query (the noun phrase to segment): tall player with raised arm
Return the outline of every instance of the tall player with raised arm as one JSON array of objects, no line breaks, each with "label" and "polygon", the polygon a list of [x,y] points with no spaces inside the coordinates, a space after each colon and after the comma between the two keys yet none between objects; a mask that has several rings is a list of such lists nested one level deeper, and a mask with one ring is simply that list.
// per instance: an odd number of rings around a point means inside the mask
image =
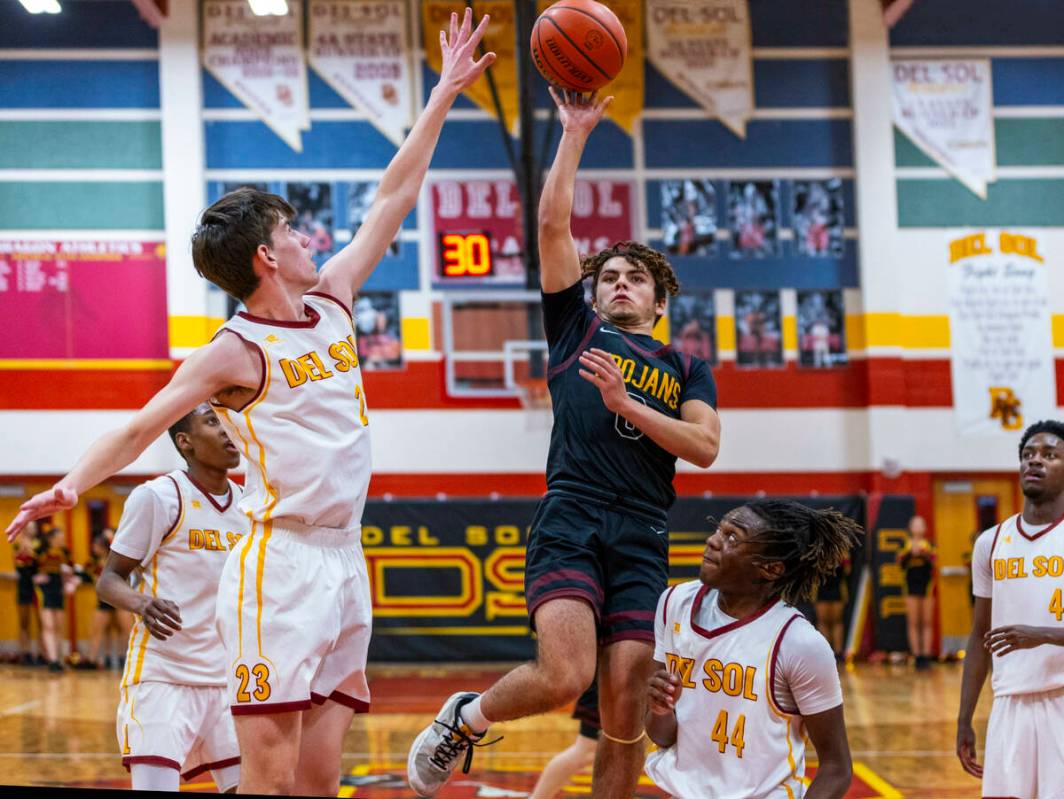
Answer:
[{"label": "tall player with raised arm", "polygon": [[441,32],[442,68],[425,108],[382,177],[376,199],[353,241],[316,272],[307,237],[291,228],[295,212],[282,198],[248,188],[230,193],[206,210],[192,241],[196,270],[247,305],[212,341],[189,356],[170,381],[127,425],[102,437],[54,488],[27,501],[7,531],[12,539],[28,521],[75,506],[78,495],[128,465],[177,419],[208,399],[249,462],[247,488],[240,507],[250,518],[252,530],[228,559],[219,590],[216,618],[226,651],[228,687],[242,758],[240,791],[253,793],[337,795],[342,740],[356,710],[368,709],[369,694],[364,671],[371,624],[370,598],[359,527],[370,475],[368,418],[351,314],[352,299],[374,269],[415,204],[447,114],[457,98],[494,60],[493,52],[474,59],[488,22],[486,15],[474,31],[469,8],[461,21],[453,14],[449,32]]},{"label": "tall player with raised arm", "polygon": [[[667,510],[676,497],[672,484],[677,457],[706,468],[717,458],[719,438],[715,383],[707,364],[653,339],[652,330],[678,286],[672,268],[661,254],[636,242],[622,242],[581,262],[570,226],[575,180],[584,146],[610,101],[575,95],[562,98],[552,91],[564,131],[540,200],[539,236],[544,324],[549,351],[548,383],[554,414],[547,468],[547,494],[539,505],[530,530],[525,573],[526,600],[537,639],[537,659],[510,672],[483,694],[458,693],[449,698],[432,724],[418,736],[408,756],[408,780],[421,795],[435,796],[464,754],[468,756],[492,722],[516,719],[554,709],[576,699],[598,674],[601,726],[591,794],[602,799],[631,796],[642,767],[644,687],[652,665],[655,606],[667,583],[668,557]],[[584,302],[583,277],[592,279],[593,305]]]},{"label": "tall player with raised arm", "polygon": [[[964,664],[956,741],[957,754],[965,771],[981,779],[983,797],[1058,797],[1064,786],[1064,610],[1064,423],[1044,420],[1026,428],[1019,445],[1020,487],[1025,499],[1022,512],[983,532],[975,543],[972,558],[974,606],[973,621]],[[992,661],[993,702],[986,732],[985,765],[977,763],[972,717]]]}]

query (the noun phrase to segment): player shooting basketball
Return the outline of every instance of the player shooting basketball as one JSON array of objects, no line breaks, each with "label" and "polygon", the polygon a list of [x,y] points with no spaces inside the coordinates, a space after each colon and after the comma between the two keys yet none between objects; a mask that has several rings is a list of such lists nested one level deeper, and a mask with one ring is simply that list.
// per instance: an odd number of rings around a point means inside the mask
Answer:
[{"label": "player shooting basketball", "polygon": [[[548,492],[537,510],[530,533],[525,570],[526,602],[537,637],[537,659],[510,672],[483,694],[455,693],[412,747],[408,761],[409,782],[421,795],[434,796],[491,723],[542,713],[575,700],[599,672],[601,730],[593,777],[593,797],[630,797],[642,768],[644,688],[652,663],[654,609],[667,581],[668,553],[667,510],[676,497],[672,484],[677,457],[707,468],[717,457],[720,430],[714,381],[708,365],[653,339],[652,330],[679,284],[663,255],[635,242],[622,242],[581,262],[570,228],[575,180],[583,149],[611,100],[552,92],[564,131],[538,207],[544,326],[549,348],[548,385],[555,414],[547,467]],[[584,301],[583,278],[592,280],[593,304]]]},{"label": "player shooting basketball", "polygon": [[[1064,781],[1064,602],[1064,423],[1044,420],[1028,427],[1019,444],[1020,486],[1025,499],[1022,512],[983,532],[977,540],[972,555],[974,605],[972,626],[965,659],[955,749],[967,773],[982,778],[983,797],[1059,797]],[[972,717],[992,660],[993,702],[986,733],[985,767],[977,762]]]},{"label": "player shooting basketball", "polygon": [[192,242],[196,270],[246,305],[211,342],[188,356],[169,383],[126,426],[103,436],[55,487],[28,500],[7,531],[10,539],[29,521],[75,506],[78,495],[128,465],[177,419],[208,399],[249,461],[247,488],[239,508],[251,519],[251,531],[229,557],[219,587],[217,622],[224,645],[229,697],[242,757],[240,790],[247,793],[336,795],[339,789],[341,746],[356,710],[367,711],[370,698],[365,669],[371,626],[371,601],[359,527],[370,478],[370,446],[365,396],[351,310],[353,297],[373,272],[416,202],[447,114],[460,93],[480,77],[496,56],[473,57],[490,21],[485,15],[474,31],[469,8],[461,21],[452,13],[449,33],[441,31],[442,69],[424,109],[382,177],[374,203],[353,240],[316,272],[308,237],[292,228],[297,212],[281,197],[252,189],[233,191],[205,210]]}]

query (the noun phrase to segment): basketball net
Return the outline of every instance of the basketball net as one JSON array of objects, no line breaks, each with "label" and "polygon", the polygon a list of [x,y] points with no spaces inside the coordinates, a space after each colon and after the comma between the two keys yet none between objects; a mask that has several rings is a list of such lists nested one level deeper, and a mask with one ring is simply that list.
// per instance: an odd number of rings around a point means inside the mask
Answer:
[{"label": "basketball net", "polygon": [[516,380],[520,400],[524,411],[525,429],[529,431],[550,430],[553,422],[553,416],[550,395],[545,377],[529,377]]}]

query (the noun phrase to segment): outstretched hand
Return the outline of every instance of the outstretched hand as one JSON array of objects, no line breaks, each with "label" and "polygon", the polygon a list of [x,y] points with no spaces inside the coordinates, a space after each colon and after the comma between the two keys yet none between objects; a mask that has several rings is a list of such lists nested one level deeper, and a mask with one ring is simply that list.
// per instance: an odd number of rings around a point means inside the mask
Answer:
[{"label": "outstretched hand", "polygon": [[472,27],[472,9],[467,7],[460,25],[457,13],[452,13],[449,32],[440,31],[440,44],[442,55],[442,66],[440,76],[440,85],[447,87],[456,93],[463,91],[475,82],[496,59],[495,52],[489,52],[474,61],[474,54],[485,34],[490,20],[488,15],[484,15],[474,31]]},{"label": "outstretched hand", "polygon": [[552,86],[548,90],[558,109],[560,121],[565,132],[587,135],[595,128],[614,99],[611,95],[599,101],[597,91],[587,95],[566,90],[559,90]]},{"label": "outstretched hand", "polygon": [[65,489],[57,486],[34,496],[21,505],[19,512],[7,528],[5,532],[9,542],[14,541],[28,523],[37,519],[51,515],[60,511],[68,510],[76,506],[78,499],[77,493],[70,489]]},{"label": "outstretched hand", "polygon": [[580,366],[579,375],[599,390],[606,408],[612,413],[620,413],[629,399],[622,372],[613,357],[604,350],[593,348],[583,352],[579,357]]}]

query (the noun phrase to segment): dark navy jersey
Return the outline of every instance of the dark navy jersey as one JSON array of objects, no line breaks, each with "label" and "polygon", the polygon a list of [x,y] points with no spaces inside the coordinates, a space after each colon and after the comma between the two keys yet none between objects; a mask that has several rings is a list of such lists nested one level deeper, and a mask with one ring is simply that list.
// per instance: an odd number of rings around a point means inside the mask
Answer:
[{"label": "dark navy jersey", "polygon": [[583,286],[580,282],[563,291],[543,294],[544,327],[549,349],[548,382],[554,417],[547,467],[548,488],[560,481],[574,482],[667,509],[676,498],[673,486],[676,458],[619,415],[607,410],[599,390],[579,375],[579,354],[594,347],[610,353],[621,369],[629,395],[670,417],[679,418],[682,404],[690,400],[700,400],[716,408],[716,385],[706,362],[679,352],[647,335],[627,333],[600,319],[584,300]]}]

